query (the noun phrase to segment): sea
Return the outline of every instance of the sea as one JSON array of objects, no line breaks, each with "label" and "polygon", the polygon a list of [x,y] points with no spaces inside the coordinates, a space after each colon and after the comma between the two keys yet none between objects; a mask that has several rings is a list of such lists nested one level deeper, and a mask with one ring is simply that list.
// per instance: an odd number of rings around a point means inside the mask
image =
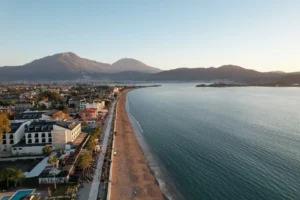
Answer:
[{"label": "sea", "polygon": [[126,108],[140,145],[157,180],[162,190],[168,199],[205,200],[296,200],[300,199],[300,88],[252,87],[204,88],[196,88],[196,83],[163,83],[161,87],[146,88],[136,89],[128,93]]}]

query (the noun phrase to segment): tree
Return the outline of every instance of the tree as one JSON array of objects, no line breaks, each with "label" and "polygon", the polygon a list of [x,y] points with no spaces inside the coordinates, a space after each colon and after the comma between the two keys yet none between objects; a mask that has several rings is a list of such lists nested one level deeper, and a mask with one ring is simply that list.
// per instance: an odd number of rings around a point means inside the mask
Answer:
[{"label": "tree", "polygon": [[10,105],[14,106],[16,102],[15,100],[11,100]]},{"label": "tree", "polygon": [[52,147],[48,146],[45,146],[42,150],[44,155],[45,154],[47,156],[51,155],[52,151]]},{"label": "tree", "polygon": [[87,121],[83,121],[81,124],[81,126],[87,126],[88,124],[88,122]]},{"label": "tree", "polygon": [[[55,169],[55,167],[58,161],[58,158],[56,156],[52,156],[48,159],[48,163],[52,165],[52,169]],[[55,170],[53,174],[54,176],[54,190],[56,190],[56,183],[55,174]]]},{"label": "tree", "polygon": [[95,139],[93,137],[92,139],[88,141],[87,145],[87,149],[91,152],[95,149],[96,145]]},{"label": "tree", "polygon": [[2,141],[2,134],[4,133],[8,133],[10,131],[10,127],[11,123],[9,119],[8,119],[6,114],[2,113],[0,113],[0,141]]},{"label": "tree", "polygon": [[9,187],[9,182],[12,181],[18,181],[24,178],[24,175],[22,171],[21,170],[17,170],[12,168],[7,168],[3,170],[0,173],[0,180],[2,181],[6,181],[7,187],[8,189]]},{"label": "tree", "polygon": [[83,175],[85,170],[85,169],[89,167],[91,160],[92,162],[92,158],[91,154],[86,153],[84,154],[83,154],[79,157],[78,166],[83,169]]}]

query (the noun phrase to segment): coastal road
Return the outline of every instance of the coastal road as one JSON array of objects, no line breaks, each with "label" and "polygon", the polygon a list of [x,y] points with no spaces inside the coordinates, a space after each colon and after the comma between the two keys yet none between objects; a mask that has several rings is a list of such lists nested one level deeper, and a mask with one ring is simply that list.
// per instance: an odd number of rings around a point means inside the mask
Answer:
[{"label": "coastal road", "polygon": [[111,107],[108,115],[106,121],[104,129],[104,134],[103,139],[101,145],[102,152],[100,154],[98,158],[97,167],[95,170],[93,181],[91,184],[85,184],[85,187],[80,189],[77,195],[77,200],[97,200],[99,187],[100,185],[100,181],[102,172],[102,168],[105,156],[106,149],[110,132],[112,123],[112,121],[114,114],[114,110],[116,103],[116,101],[114,101]]}]

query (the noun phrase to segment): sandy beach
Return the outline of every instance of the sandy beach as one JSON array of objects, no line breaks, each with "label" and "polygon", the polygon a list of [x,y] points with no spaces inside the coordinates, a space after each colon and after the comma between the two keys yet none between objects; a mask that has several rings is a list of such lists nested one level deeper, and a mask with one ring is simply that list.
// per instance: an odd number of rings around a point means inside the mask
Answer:
[{"label": "sandy beach", "polygon": [[117,134],[115,137],[115,148],[117,148],[117,155],[114,156],[113,161],[113,171],[111,183],[111,200],[131,200],[135,199],[156,200],[161,200],[165,199],[163,194],[160,189],[155,178],[151,172],[148,166],[146,158],[143,154],[141,149],[135,136],[134,131],[131,125],[125,108],[126,98],[128,91],[124,91],[119,96],[119,100],[117,106],[117,119],[116,124]]}]

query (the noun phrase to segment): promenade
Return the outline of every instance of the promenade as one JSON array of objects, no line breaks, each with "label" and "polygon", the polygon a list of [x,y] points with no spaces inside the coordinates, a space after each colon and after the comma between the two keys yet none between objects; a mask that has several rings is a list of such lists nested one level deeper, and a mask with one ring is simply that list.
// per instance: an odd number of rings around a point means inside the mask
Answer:
[{"label": "promenade", "polygon": [[106,149],[109,136],[112,123],[112,121],[114,114],[114,108],[116,104],[114,100],[111,107],[105,124],[104,133],[103,139],[101,145],[102,153],[100,153],[95,171],[94,177],[92,182],[88,184],[86,182],[84,188],[81,188],[77,194],[76,200],[97,200],[99,187],[100,185],[100,181],[102,172],[102,168],[105,156]]}]

